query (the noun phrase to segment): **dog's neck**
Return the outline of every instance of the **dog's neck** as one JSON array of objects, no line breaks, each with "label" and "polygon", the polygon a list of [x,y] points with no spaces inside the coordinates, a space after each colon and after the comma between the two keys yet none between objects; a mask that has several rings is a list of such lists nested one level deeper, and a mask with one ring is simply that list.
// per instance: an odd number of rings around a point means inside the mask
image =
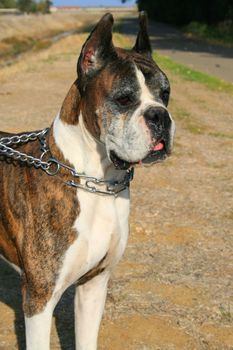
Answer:
[{"label": "dog's neck", "polygon": [[56,118],[53,125],[53,134],[56,146],[62,153],[63,159],[73,165],[77,172],[84,173],[89,176],[93,176],[99,178],[104,176],[107,169],[110,166],[104,147],[93,138],[86,129],[84,125],[82,116],[80,113],[78,124],[74,125],[65,123],[58,114]]},{"label": "dog's neck", "polygon": [[112,180],[122,180],[125,174],[125,171],[116,170],[114,166],[109,159],[107,155],[106,149],[104,144],[93,138],[86,128],[83,121],[81,113],[79,116],[79,121],[77,125],[68,124],[62,121],[59,114],[56,118],[53,125],[53,136],[56,145],[62,154],[64,161],[68,161],[72,165],[73,165],[76,171],[99,179]]}]

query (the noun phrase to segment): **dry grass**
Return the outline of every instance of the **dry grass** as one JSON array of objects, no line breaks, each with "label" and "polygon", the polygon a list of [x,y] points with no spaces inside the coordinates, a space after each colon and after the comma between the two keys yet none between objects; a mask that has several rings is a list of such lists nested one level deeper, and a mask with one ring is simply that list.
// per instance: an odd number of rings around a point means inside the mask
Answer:
[{"label": "dry grass", "polygon": [[11,16],[1,17],[0,40],[0,55],[1,65],[6,64],[3,60],[8,58],[8,63],[12,61],[13,58],[25,52],[32,50],[39,50],[48,47],[52,44],[53,38],[60,33],[74,31],[78,30],[85,25],[90,25],[94,17],[85,15],[81,16],[76,13],[70,13],[64,14],[60,13],[56,13],[51,15],[38,15],[16,16]]},{"label": "dry grass", "polygon": [[[65,13],[59,12],[49,15],[34,15],[16,16],[12,15],[6,16],[1,16],[0,37],[0,60],[2,61],[7,58],[9,59],[27,51],[43,49],[51,45],[54,37],[56,37],[59,33],[79,31],[84,27],[88,28],[92,26],[97,16],[99,17],[103,15],[104,11],[100,10],[98,14],[93,12],[91,13],[81,9],[77,11]],[[117,12],[115,18],[120,18],[121,14]]]},{"label": "dry grass", "polygon": [[[21,37],[19,38],[31,37],[35,39],[48,36],[53,33],[79,28],[83,25],[83,20],[79,14],[75,13],[56,13],[51,15],[37,15],[15,16],[11,15],[5,16],[1,16],[0,37],[0,41],[5,40],[10,38]],[[84,20],[86,18],[84,15]]]}]

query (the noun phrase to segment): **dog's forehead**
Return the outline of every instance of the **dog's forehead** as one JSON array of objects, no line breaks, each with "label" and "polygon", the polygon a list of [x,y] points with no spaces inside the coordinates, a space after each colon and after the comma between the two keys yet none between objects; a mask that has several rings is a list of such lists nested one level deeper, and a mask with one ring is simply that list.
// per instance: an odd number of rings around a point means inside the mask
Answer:
[{"label": "dog's forehead", "polygon": [[143,75],[147,83],[148,83],[155,88],[160,88],[165,89],[169,87],[169,81],[166,75],[165,74],[155,62],[151,56],[147,56],[132,52],[130,56],[137,68]]},{"label": "dog's forehead", "polygon": [[117,48],[118,59],[110,64],[110,73],[115,77],[114,82],[114,86],[119,84],[123,87],[124,85],[129,86],[130,84],[132,88],[136,88],[138,81],[138,72],[142,73],[146,83],[153,89],[169,89],[169,82],[167,77],[165,74],[154,61],[152,57],[148,57],[137,53],[132,50],[126,50],[119,48]]}]

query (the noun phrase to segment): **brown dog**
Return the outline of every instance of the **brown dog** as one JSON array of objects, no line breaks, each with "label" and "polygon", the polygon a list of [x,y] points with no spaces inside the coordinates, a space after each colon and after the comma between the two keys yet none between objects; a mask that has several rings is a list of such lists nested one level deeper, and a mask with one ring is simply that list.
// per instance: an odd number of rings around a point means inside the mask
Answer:
[{"label": "brown dog", "polygon": [[53,311],[63,292],[72,284],[76,284],[75,313],[76,350],[96,350],[98,331],[104,307],[108,281],[112,270],[123,254],[128,236],[129,192],[129,183],[132,177],[132,167],[138,164],[153,164],[166,158],[171,153],[174,131],[174,123],[167,109],[170,89],[168,79],[152,59],[150,42],[147,31],[145,15],[141,15],[140,28],[136,43],[132,50],[126,50],[114,47],[112,41],[113,16],[107,13],[100,21],[92,32],[83,46],[78,62],[78,78],[72,86],[65,99],[60,112],[50,129],[35,133],[16,136],[0,133],[0,253],[21,275],[22,281],[23,307],[25,314],[27,350],[49,350],[51,322]]}]

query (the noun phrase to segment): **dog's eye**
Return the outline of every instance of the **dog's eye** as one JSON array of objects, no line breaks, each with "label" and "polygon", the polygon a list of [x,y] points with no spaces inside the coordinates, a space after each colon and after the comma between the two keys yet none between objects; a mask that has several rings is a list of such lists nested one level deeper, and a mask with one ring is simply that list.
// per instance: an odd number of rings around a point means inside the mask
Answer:
[{"label": "dog's eye", "polygon": [[169,99],[169,91],[167,90],[165,90],[161,92],[161,98],[163,102],[165,105],[166,107],[168,105]]},{"label": "dog's eye", "polygon": [[116,99],[117,103],[121,105],[122,106],[126,106],[130,104],[131,102],[131,98],[129,96],[125,95],[126,96],[122,96]]}]

